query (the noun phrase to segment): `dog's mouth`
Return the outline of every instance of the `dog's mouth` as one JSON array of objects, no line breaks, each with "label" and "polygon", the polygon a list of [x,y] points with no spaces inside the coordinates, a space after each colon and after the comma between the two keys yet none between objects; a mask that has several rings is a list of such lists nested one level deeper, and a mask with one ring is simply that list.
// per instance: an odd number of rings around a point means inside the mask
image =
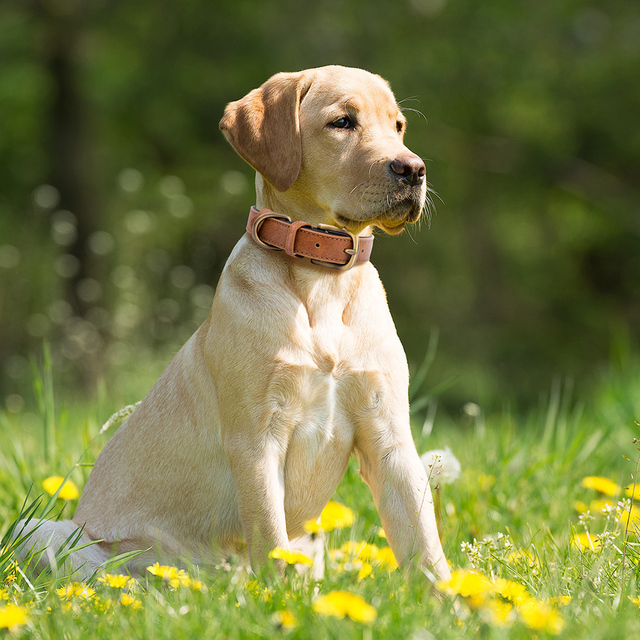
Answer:
[{"label": "dog's mouth", "polygon": [[334,213],[338,226],[345,226],[348,230],[356,232],[361,229],[363,224],[370,226],[377,226],[389,235],[396,235],[401,233],[405,228],[407,224],[415,224],[421,217],[424,205],[421,197],[410,195],[395,200],[387,198],[381,211],[375,213],[370,217],[359,219],[348,217],[340,214]]},{"label": "dog's mouth", "polygon": [[396,223],[381,222],[377,223],[377,224],[383,231],[389,235],[397,235],[401,233],[406,228],[407,221],[403,221]]},{"label": "dog's mouth", "polygon": [[423,209],[423,203],[421,198],[410,196],[400,200],[392,206],[388,208],[380,218],[378,225],[387,233],[391,235],[396,235],[402,232],[407,224],[415,224],[420,219]]}]

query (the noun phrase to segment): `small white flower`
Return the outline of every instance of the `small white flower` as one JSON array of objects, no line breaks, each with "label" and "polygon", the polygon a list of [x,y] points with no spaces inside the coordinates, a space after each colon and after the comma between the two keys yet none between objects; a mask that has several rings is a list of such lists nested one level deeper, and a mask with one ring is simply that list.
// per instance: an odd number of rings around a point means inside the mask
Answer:
[{"label": "small white flower", "polygon": [[421,460],[428,474],[431,481],[436,484],[446,484],[454,481],[459,477],[461,470],[461,464],[448,447],[443,450],[432,450],[425,453],[421,456]]},{"label": "small white flower", "polygon": [[462,410],[463,414],[471,418],[479,418],[482,413],[481,407],[477,404],[472,402],[468,402],[463,405]]}]

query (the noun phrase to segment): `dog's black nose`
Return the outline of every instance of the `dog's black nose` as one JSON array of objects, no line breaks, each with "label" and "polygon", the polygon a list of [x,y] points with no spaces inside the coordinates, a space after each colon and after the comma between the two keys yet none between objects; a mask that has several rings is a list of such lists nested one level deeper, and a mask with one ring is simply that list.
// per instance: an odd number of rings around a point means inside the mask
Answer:
[{"label": "dog's black nose", "polygon": [[393,172],[408,182],[412,185],[417,185],[424,180],[426,173],[426,168],[424,163],[419,157],[414,154],[402,154],[397,157],[390,163],[390,167]]}]

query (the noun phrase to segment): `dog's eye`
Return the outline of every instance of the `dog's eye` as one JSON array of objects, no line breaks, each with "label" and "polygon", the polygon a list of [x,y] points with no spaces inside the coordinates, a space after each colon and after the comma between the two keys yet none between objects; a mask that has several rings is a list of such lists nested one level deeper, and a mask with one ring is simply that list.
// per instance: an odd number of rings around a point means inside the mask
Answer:
[{"label": "dog's eye", "polygon": [[354,124],[352,120],[347,116],[343,116],[334,121],[330,123],[330,126],[340,129],[349,129],[354,128]]},{"label": "dog's eye", "polygon": [[396,126],[397,132],[401,134],[404,129],[404,123],[401,121],[397,121]]}]

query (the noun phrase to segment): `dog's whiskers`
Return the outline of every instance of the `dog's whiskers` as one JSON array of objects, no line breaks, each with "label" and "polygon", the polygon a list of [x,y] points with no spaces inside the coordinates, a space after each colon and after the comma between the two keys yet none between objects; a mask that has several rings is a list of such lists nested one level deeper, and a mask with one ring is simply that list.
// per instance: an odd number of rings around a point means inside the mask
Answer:
[{"label": "dog's whiskers", "polygon": [[356,190],[356,189],[365,184],[366,184],[366,181],[363,181],[358,184],[351,190],[350,195],[354,193]]},{"label": "dog's whiskers", "polygon": [[425,198],[425,202],[421,214],[420,222],[424,218],[427,222],[427,227],[429,230],[431,226],[432,216],[436,213],[436,209],[434,201],[430,194],[436,195],[440,199],[441,199],[435,191],[431,189],[427,183],[426,195]]},{"label": "dog's whiskers", "polygon": [[370,165],[369,170],[369,179],[371,179],[371,172],[374,166],[379,163],[385,161],[383,160],[376,160]]},{"label": "dog's whiskers", "polygon": [[411,233],[411,231],[409,227],[407,226],[406,225],[404,229],[414,244],[418,245],[417,241],[415,239]]},{"label": "dog's whiskers", "polygon": [[[422,111],[410,107],[406,107],[400,106],[400,111],[404,112],[407,111],[411,111],[418,114],[424,118],[425,122],[429,123],[425,115]],[[398,101],[398,105],[402,105],[404,102],[411,101],[415,101],[419,103],[421,102],[417,96],[412,96],[414,97],[409,97],[402,100]]]},{"label": "dog's whiskers", "polygon": [[399,109],[403,112],[408,111],[414,112],[418,114],[424,118],[425,122],[429,123],[426,116],[423,112],[419,110],[407,107],[402,107]]},{"label": "dog's whiskers", "polygon": [[440,195],[428,184],[427,185],[427,194],[429,198],[431,196],[428,194],[432,194],[436,197],[444,204],[444,201]]}]

